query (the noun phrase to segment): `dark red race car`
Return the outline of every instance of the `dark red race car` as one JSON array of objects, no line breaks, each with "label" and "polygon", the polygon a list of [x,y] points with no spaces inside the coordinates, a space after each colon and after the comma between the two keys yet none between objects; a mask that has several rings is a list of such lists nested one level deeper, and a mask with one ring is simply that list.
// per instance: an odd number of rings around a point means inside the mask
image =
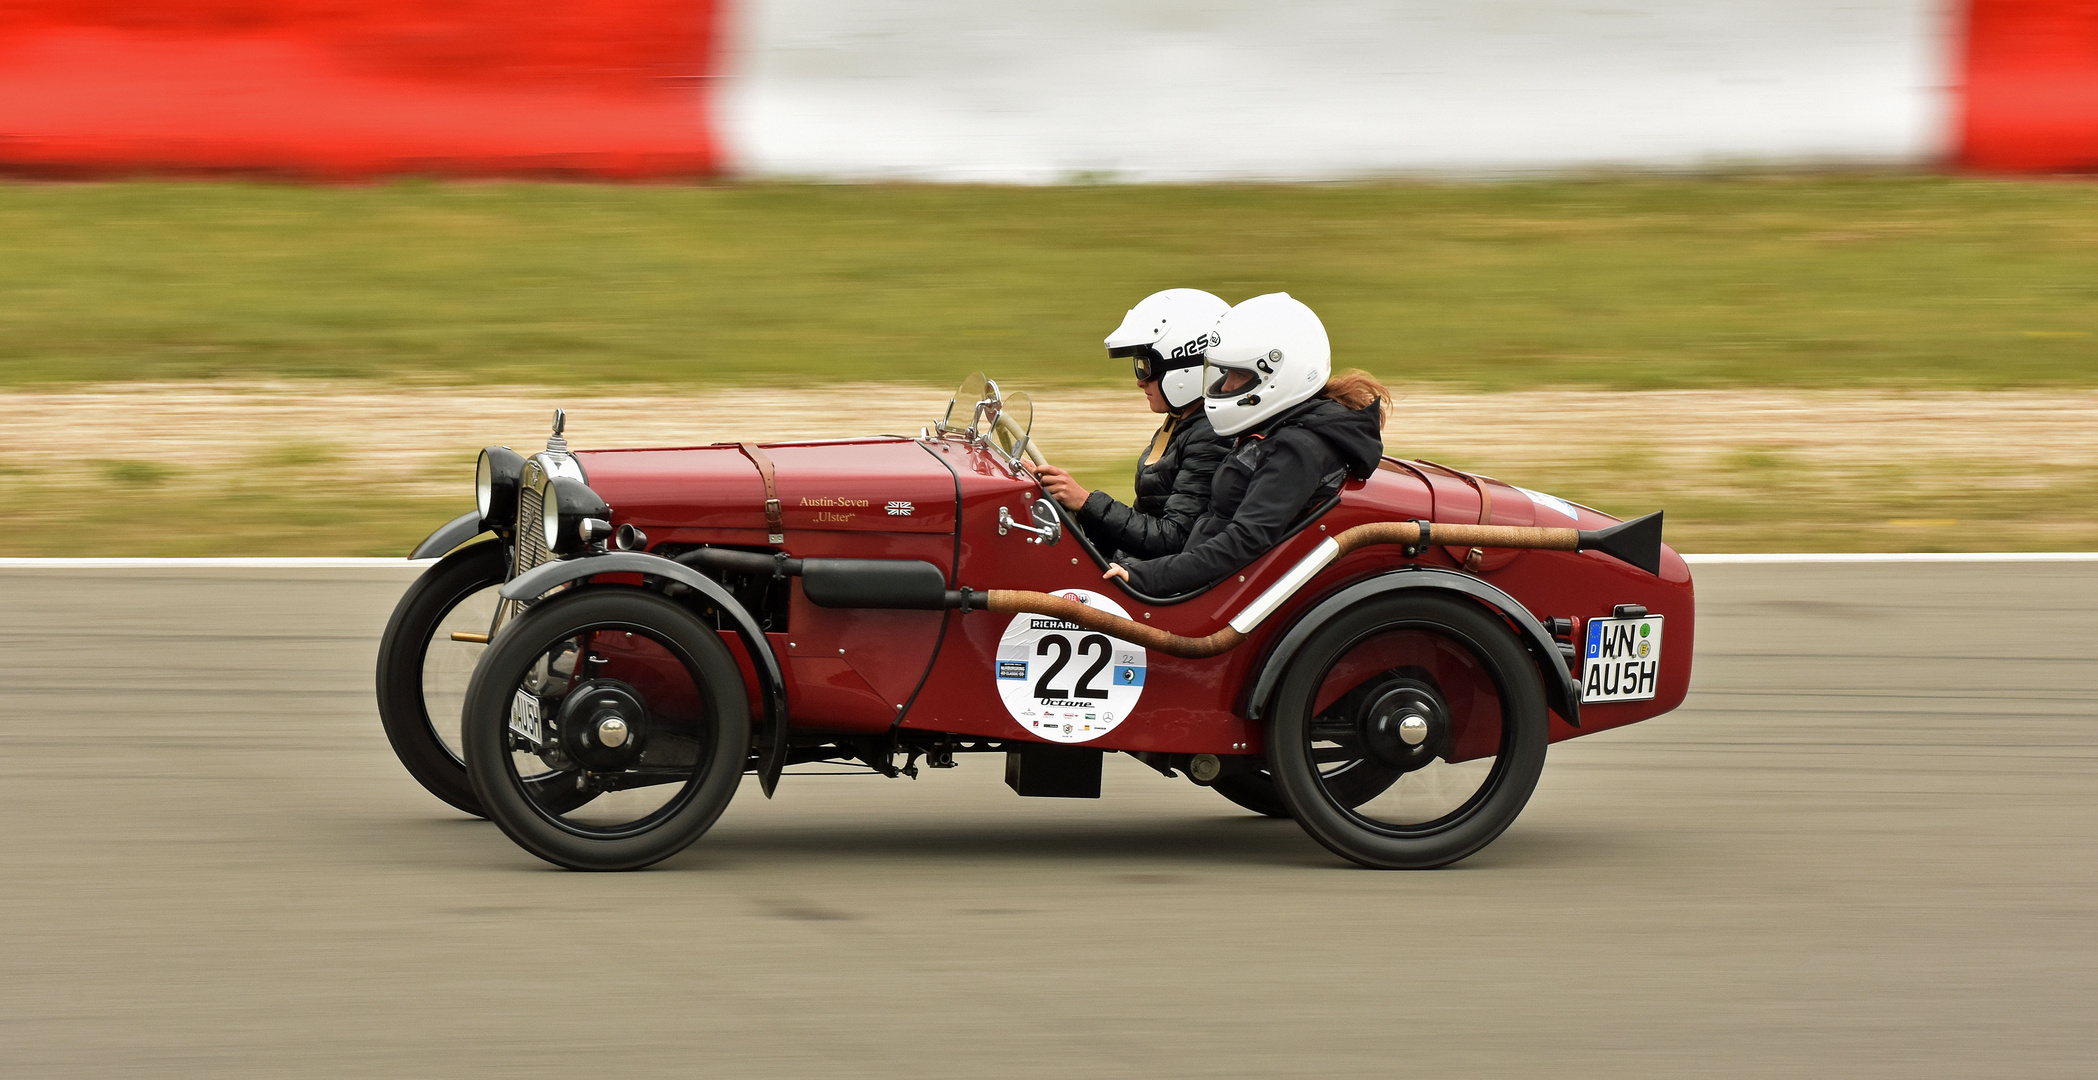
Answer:
[{"label": "dark red race car", "polygon": [[952,766],[960,753],[1003,753],[1008,784],[1023,797],[1098,797],[1103,753],[1128,753],[1169,778],[1181,775],[1256,813],[1290,817],[1335,854],[1373,868],[1440,867],[1480,850],[1511,824],[1535,787],[1550,742],[1653,718],[1683,701],[1690,675],[1695,601],[1685,562],[1661,543],[1659,514],[1625,522],[1554,497],[1422,461],[1393,460],[1308,513],[1272,552],[1219,583],[1185,595],[1154,598],[1102,580],[1105,561],[1019,464],[1042,453],[1028,441],[1032,404],[975,375],[964,382],[942,422],[919,436],[570,453],[557,415],[547,450],[528,457],[493,446],[479,460],[478,508],[436,531],[411,558],[441,557],[404,595],[385,632],[376,677],[381,719],[399,758],[428,790],[465,812],[487,816],[532,854],[573,869],[636,869],[685,849],[712,825],[749,772],[769,795],[794,765],[843,762],[889,777]]}]

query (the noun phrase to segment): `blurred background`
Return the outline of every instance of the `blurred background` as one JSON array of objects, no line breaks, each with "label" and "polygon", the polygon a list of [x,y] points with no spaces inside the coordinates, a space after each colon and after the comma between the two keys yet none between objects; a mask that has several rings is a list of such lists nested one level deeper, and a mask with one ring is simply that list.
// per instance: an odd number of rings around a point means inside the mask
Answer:
[{"label": "blurred background", "polygon": [[485,443],[535,444],[558,403],[578,447],[917,431],[972,369],[1033,394],[1047,454],[1118,495],[1155,418],[1099,340],[1147,292],[1190,285],[1236,300],[1286,289],[1322,314],[1342,365],[1370,369],[1402,395],[1388,450],[1491,473],[1625,515],[1663,506],[1683,551],[2085,549],[2098,545],[2098,226],[2098,9],[2094,0],[1761,0],[1237,3],[674,0],[491,2],[267,0],[12,0],[0,11],[0,496],[19,525],[0,536],[5,555],[393,555],[468,504],[473,455]]}]

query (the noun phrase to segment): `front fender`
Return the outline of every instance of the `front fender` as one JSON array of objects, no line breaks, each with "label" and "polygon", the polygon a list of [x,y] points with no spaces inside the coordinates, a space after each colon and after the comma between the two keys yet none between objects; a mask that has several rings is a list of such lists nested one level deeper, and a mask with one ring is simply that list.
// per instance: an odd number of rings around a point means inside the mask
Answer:
[{"label": "front fender", "polygon": [[731,618],[759,676],[765,715],[765,753],[759,767],[759,778],[766,797],[771,797],[785,765],[788,747],[787,695],[780,663],[757,623],[723,586],[692,568],[660,556],[639,552],[609,552],[544,563],[504,584],[500,594],[506,600],[534,599],[561,585],[600,574],[633,573],[675,581],[699,592]]},{"label": "front fender", "polygon": [[1408,567],[1368,578],[1329,596],[1300,616],[1271,650],[1239,712],[1251,720],[1263,719],[1287,666],[1311,635],[1328,621],[1354,605],[1375,596],[1405,589],[1431,589],[1455,592],[1496,609],[1517,624],[1522,632],[1518,637],[1534,658],[1543,676],[1548,705],[1572,726],[1579,727],[1579,691],[1554,640],[1535,616],[1509,594],[1474,577],[1432,567]]},{"label": "front fender", "polygon": [[441,557],[482,532],[480,513],[476,510],[463,514],[440,527],[419,544],[408,557],[411,561]]}]

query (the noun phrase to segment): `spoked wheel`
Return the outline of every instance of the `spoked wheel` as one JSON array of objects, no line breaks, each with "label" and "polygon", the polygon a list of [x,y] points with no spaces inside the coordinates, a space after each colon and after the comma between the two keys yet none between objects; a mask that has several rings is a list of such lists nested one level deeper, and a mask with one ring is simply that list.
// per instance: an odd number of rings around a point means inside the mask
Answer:
[{"label": "spoked wheel", "polygon": [[[1360,864],[1379,869],[1424,869],[1448,865],[1485,847],[1515,820],[1534,789],[1543,765],[1548,738],[1546,706],[1539,674],[1513,633],[1500,619],[1455,598],[1401,595],[1369,602],[1330,622],[1309,640],[1279,687],[1269,749],[1278,793],[1299,824],[1329,850]],[[1372,795],[1362,797],[1370,777],[1386,778]]]},{"label": "spoked wheel", "polygon": [[[377,702],[383,728],[397,756],[409,773],[430,793],[467,814],[486,817],[468,782],[459,735],[461,710],[473,669],[487,648],[486,644],[452,640],[453,632],[488,634],[508,567],[504,546],[490,539],[450,553],[417,578],[400,600],[382,637],[376,671]],[[567,798],[587,801],[588,795],[565,794]]]},{"label": "spoked wheel", "polygon": [[[750,754],[751,725],[745,688],[737,664],[716,633],[675,602],[637,588],[589,589],[539,602],[503,630],[475,671],[463,713],[464,755],[473,790],[490,818],[521,847],[548,861],[579,871],[641,868],[685,849],[714,823],[735,792]],[[585,806],[569,804],[573,792],[592,797]]]}]

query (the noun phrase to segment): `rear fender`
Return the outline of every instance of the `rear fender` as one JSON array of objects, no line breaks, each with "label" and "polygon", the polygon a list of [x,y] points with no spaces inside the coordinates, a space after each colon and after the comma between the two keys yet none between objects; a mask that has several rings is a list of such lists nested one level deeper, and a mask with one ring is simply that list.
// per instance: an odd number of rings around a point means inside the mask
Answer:
[{"label": "rear fender", "polygon": [[1238,712],[1253,721],[1265,718],[1286,669],[1315,631],[1343,611],[1374,597],[1411,589],[1427,589],[1457,594],[1506,616],[1519,628],[1518,638],[1538,666],[1549,706],[1571,725],[1579,728],[1579,692],[1555,641],[1535,616],[1506,592],[1468,575],[1430,567],[1409,567],[1362,580],[1322,600],[1300,616],[1271,649]]},{"label": "rear fender", "polygon": [[440,527],[420,543],[407,557],[411,560],[433,559],[442,556],[483,532],[480,514],[477,510],[463,514]]},{"label": "rear fender", "polygon": [[709,604],[730,617],[759,677],[764,713],[763,737],[764,753],[757,772],[765,795],[771,797],[785,765],[788,746],[787,696],[781,666],[757,622],[723,586],[692,568],[660,556],[639,552],[606,552],[542,564],[510,581],[500,590],[503,599],[518,600],[536,598],[561,585],[596,575],[631,573],[673,581],[686,586],[706,597]]}]

